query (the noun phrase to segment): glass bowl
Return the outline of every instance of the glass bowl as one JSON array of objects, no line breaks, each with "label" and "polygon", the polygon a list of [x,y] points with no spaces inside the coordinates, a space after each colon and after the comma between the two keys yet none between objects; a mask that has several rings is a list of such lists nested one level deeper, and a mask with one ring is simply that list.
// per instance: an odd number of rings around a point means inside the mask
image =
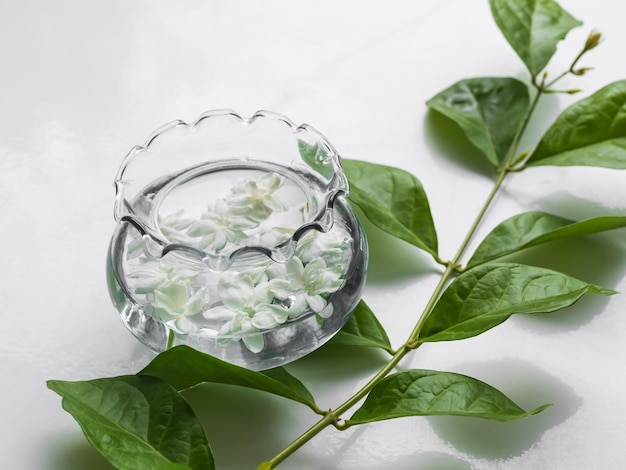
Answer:
[{"label": "glass bowl", "polygon": [[192,125],[178,120],[157,129],[142,146],[135,146],[126,156],[115,179],[116,190],[114,215],[117,222],[108,253],[109,291],[125,325],[143,343],[157,353],[174,344],[185,344],[234,364],[259,371],[291,362],[324,344],[344,325],[359,299],[367,271],[367,244],[361,225],[346,200],[348,185],[338,153],[322,135],[306,124],[298,126],[282,115],[261,110],[247,119],[230,110],[216,110],[202,114]]}]

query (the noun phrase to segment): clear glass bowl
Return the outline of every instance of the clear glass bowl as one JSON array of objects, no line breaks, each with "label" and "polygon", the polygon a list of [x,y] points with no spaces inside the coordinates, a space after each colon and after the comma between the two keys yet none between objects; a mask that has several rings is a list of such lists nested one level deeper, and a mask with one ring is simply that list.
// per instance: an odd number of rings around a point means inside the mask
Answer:
[{"label": "clear glass bowl", "polygon": [[324,344],[343,326],[358,301],[366,278],[367,244],[361,225],[346,201],[348,186],[338,153],[324,137],[308,125],[297,126],[282,115],[261,111],[246,119],[229,110],[215,110],[202,114],[194,124],[175,121],[156,130],[143,146],[135,146],[125,158],[116,177],[115,219],[118,223],[110,244],[108,260],[110,294],[125,324],[134,335],[155,352],[161,352],[174,337],[174,344],[185,344],[235,364],[258,370],[278,366],[299,358]]}]

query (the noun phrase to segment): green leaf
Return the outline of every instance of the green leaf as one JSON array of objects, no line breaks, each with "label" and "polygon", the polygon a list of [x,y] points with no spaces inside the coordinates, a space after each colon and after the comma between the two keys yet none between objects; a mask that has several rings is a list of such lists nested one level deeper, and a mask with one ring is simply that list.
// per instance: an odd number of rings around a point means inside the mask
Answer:
[{"label": "green leaf", "polygon": [[520,81],[512,78],[496,78],[489,77],[462,80],[436,95],[426,103],[430,108],[439,112],[458,124],[472,144],[480,150],[496,168],[504,161],[510,147],[528,112],[530,99],[527,86]]},{"label": "green leaf", "polygon": [[177,346],[158,355],[139,374],[157,377],[167,382],[177,390],[183,390],[205,382],[240,386],[263,391],[299,402],[308,406],[317,411],[318,409],[310,393],[303,384],[281,367],[258,372],[254,371],[228,363],[189,347],[181,345]]},{"label": "green leaf", "polygon": [[298,140],[298,146],[301,157],[311,168],[315,170],[327,179],[331,179],[334,173],[334,168],[328,161],[328,156],[327,151],[318,144],[312,145],[302,140]]},{"label": "green leaf", "polygon": [[466,416],[506,422],[526,417],[540,412],[550,405],[545,405],[527,413],[501,392],[487,384],[471,377],[453,373],[428,370],[408,370],[391,375],[380,381],[372,390],[363,404],[345,424],[350,425],[361,424],[395,418],[413,416]]},{"label": "green leaf", "polygon": [[430,210],[428,200],[422,185],[419,180],[409,173],[398,168],[354,160],[343,159],[342,163],[350,185],[349,200],[358,206],[369,220],[380,229],[417,247],[437,257],[437,236]]},{"label": "green leaf", "polygon": [[558,42],[563,39],[571,29],[583,24],[563,9],[553,0],[490,0],[489,2],[494,20],[506,39],[524,63],[532,76],[536,77],[546,66],[555,52]]},{"label": "green leaf", "polygon": [[590,96],[575,103],[563,111],[541,139],[537,147],[525,164],[528,166],[552,165],[557,166],[594,166],[618,169],[626,169],[626,79],[608,85]]},{"label": "green leaf", "polygon": [[461,274],[444,292],[423,325],[419,337],[419,342],[450,341],[464,339],[478,335],[500,324],[513,314],[520,313],[543,313],[552,312],[570,306],[585,294],[612,295],[614,291],[595,286],[558,272],[547,269],[512,263],[489,263],[469,270]]},{"label": "green leaf", "polygon": [[347,322],[337,334],[332,338],[332,344],[343,345],[373,347],[382,349],[393,355],[393,351],[389,339],[384,329],[372,311],[362,299],[357,305]]},{"label": "green leaf", "polygon": [[115,467],[122,470],[156,469],[161,470],[207,470],[215,468],[211,451],[203,429],[185,400],[168,384],[156,378],[144,376],[123,376],[81,382],[49,381],[48,387],[63,397],[62,405],[78,422],[90,443]]},{"label": "green leaf", "polygon": [[626,216],[607,216],[593,218],[577,222],[544,212],[534,211],[520,214],[507,219],[492,230],[477,248],[467,265],[471,267],[538,245],[558,240],[597,233],[622,227],[626,227]]}]

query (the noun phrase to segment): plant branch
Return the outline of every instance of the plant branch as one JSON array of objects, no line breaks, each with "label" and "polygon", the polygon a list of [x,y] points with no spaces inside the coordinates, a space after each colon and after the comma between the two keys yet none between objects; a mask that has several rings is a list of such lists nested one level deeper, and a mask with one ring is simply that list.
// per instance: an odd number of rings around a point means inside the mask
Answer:
[{"label": "plant branch", "polygon": [[508,171],[501,171],[493,188],[453,259],[446,263],[446,269],[442,275],[414,329],[404,345],[397,350],[386,365],[382,368],[356,393],[333,411],[327,412],[324,417],[297,438],[269,461],[262,464],[264,469],[273,469],[329,425],[334,425],[339,429],[347,429],[349,424],[337,426],[338,417],[353,407],[369,393],[379,381],[389,374],[406,355],[413,350],[417,349],[420,345],[417,341],[421,327],[432,310],[448,282],[458,269],[458,262],[490,205],[493,201]]},{"label": "plant branch", "polygon": [[[555,91],[550,88],[560,80],[569,74],[579,76],[592,69],[588,67],[584,67],[577,70],[575,68],[580,59],[589,51],[597,47],[601,41],[602,37],[600,33],[596,31],[591,31],[583,48],[575,58],[569,68],[557,76],[549,82],[545,83],[547,76],[545,73],[543,77],[540,87],[536,82],[535,78],[533,78],[533,84],[537,89],[542,91],[545,93],[554,93]],[[564,92],[569,93],[580,91],[578,90],[570,90]]]},{"label": "plant branch", "polygon": [[504,165],[498,169],[498,176],[490,192],[451,261],[445,261],[437,256],[433,256],[436,262],[446,267],[414,328],[406,341],[399,349],[395,351],[387,364],[383,367],[358,391],[351,397],[335,409],[324,413],[323,417],[286,447],[271,460],[262,464],[259,469],[271,469],[277,466],[329,425],[333,425],[339,430],[344,430],[350,427],[350,422],[339,423],[340,417],[366,397],[375,386],[394,369],[403,358],[410,352],[420,347],[419,335],[424,324],[450,280],[455,275],[466,270],[459,262],[500,189],[507,175],[512,172],[520,172],[525,166],[517,167],[529,154],[528,152],[516,157],[520,142],[536,109],[539,100],[543,94],[551,92],[550,87],[559,80],[569,73],[577,74],[574,68],[576,64],[585,52],[590,49],[586,46],[581,53],[577,56],[568,70],[546,84],[546,73],[538,84],[535,76],[531,79],[536,91],[522,124],[511,145],[504,160]]},{"label": "plant branch", "polygon": [[[301,447],[312,438],[329,425],[336,424],[340,416],[354,406],[371,391],[372,388],[383,378],[390,373],[405,355],[413,349],[405,345],[398,349],[386,365],[375,375],[370,380],[370,381],[344,403],[331,412],[327,412],[324,417],[317,422],[280,452],[276,456],[266,463],[268,468],[274,468]],[[338,425],[337,429],[347,429],[348,425]]]}]

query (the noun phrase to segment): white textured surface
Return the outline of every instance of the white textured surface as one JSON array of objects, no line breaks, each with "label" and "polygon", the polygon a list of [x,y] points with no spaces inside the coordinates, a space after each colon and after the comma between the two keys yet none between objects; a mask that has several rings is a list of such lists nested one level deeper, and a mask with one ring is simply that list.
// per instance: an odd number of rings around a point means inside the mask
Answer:
[{"label": "white textured surface", "polygon": [[[311,124],[325,134],[344,156],[402,167],[418,176],[428,192],[444,258],[451,257],[491,185],[482,165],[465,159],[455,141],[437,132],[423,102],[460,78],[506,74],[523,78],[523,67],[492,23],[486,0],[294,2],[284,1],[124,1],[94,2],[41,0],[0,3],[0,56],[2,60],[0,98],[0,202],[2,262],[0,289],[2,403],[0,441],[3,468],[66,470],[111,468],[86,443],[77,424],[61,409],[59,397],[45,388],[47,378],[77,380],[136,372],[151,357],[124,328],[109,301],[104,275],[105,253],[112,229],[113,177],[125,153],[158,126],[175,118],[191,120],[207,109],[230,107],[245,115],[265,108]],[[423,347],[401,365],[463,372],[488,381],[528,408],[551,402],[554,406],[529,420],[508,424],[448,418],[395,420],[340,432],[329,428],[284,464],[285,469],[625,469],[625,372],[626,297],[586,298],[569,310],[549,316],[516,318],[479,337],[462,342]],[[220,470],[251,468],[274,454],[314,421],[306,409],[271,396],[219,386],[196,389],[187,396],[206,424]],[[543,208],[574,218],[626,212],[625,172],[575,168],[533,170],[511,177],[478,236],[515,211]],[[378,234],[372,241],[371,273],[365,296],[398,347],[436,282],[431,261],[417,250]],[[573,31],[555,58],[555,64],[567,65],[592,27],[602,31],[607,40],[582,62],[597,69],[584,78],[564,80],[563,87],[584,88],[585,94],[626,75],[623,58],[625,3],[619,0],[563,0],[561,4],[586,25]],[[527,258],[617,290],[626,291],[624,231],[537,250]],[[382,353],[325,349],[289,367],[326,407],[334,407],[358,388],[382,363]],[[559,95],[546,99],[528,142],[536,141],[541,130],[572,97]]]}]

